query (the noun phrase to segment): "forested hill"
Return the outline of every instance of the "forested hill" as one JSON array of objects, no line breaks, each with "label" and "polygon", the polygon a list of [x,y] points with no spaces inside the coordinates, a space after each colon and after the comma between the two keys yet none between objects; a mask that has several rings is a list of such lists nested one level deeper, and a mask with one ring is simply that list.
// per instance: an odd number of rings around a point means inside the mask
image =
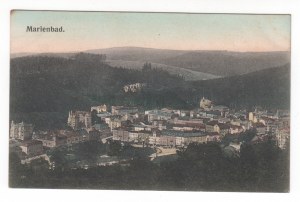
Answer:
[{"label": "forested hill", "polygon": [[[121,66],[129,68],[138,69],[140,63],[150,62],[161,68],[165,69],[171,73],[180,74],[184,75],[188,80],[198,80],[239,75],[270,68],[284,65],[290,62],[290,51],[251,52],[236,52],[221,50],[177,50],[159,49],[139,47],[113,47],[111,48],[88,50],[84,53],[103,54],[107,56],[107,61],[112,66]],[[77,54],[77,52],[63,52],[59,53],[19,53],[11,54],[12,58],[32,55],[39,56],[59,57],[70,58]]]},{"label": "forested hill", "polygon": [[227,76],[239,75],[261,70],[284,65],[290,61],[290,52],[286,51],[256,52],[237,52],[213,50],[173,50],[159,49],[136,47],[117,47],[113,48],[101,49],[87,51],[87,52],[100,54],[106,54],[109,60],[137,61],[157,63],[200,72],[222,77]]},{"label": "forested hill", "polygon": [[33,111],[59,111],[73,109],[84,109],[89,107],[92,103],[96,104],[100,101],[108,102],[111,104],[122,104],[123,100],[118,97],[124,94],[123,89],[124,85],[138,82],[147,83],[147,86],[159,91],[162,91],[169,88],[176,88],[183,85],[184,81],[181,77],[172,75],[165,71],[158,69],[153,69],[142,71],[132,70],[120,68],[113,68],[105,64],[100,57],[90,54],[80,54],[75,57],[70,59],[49,57],[32,57],[16,58],[11,61],[11,109],[15,111],[20,111],[24,112]]},{"label": "forested hill", "polygon": [[199,89],[205,89],[205,95],[219,104],[227,105],[233,108],[238,107],[250,108],[254,106],[260,106],[267,109],[289,109],[290,105],[290,63],[282,66],[258,71],[247,74],[211,80],[205,81],[201,81],[193,82],[193,86],[195,86]]},{"label": "forested hill", "polygon": [[[39,128],[61,127],[65,124],[67,116],[69,110],[89,110],[91,105],[105,103],[109,105],[118,105],[137,106],[150,109],[151,108],[167,107],[191,109],[198,107],[199,99],[203,96],[213,99],[218,104],[222,104],[234,107],[251,107],[256,105],[265,106],[271,108],[289,108],[290,92],[290,66],[286,65],[279,68],[269,69],[244,75],[203,81],[192,82],[186,81],[179,76],[169,74],[168,72],[160,69],[151,68],[140,70],[117,68],[111,67],[105,63],[106,55],[98,55],[81,53],[69,58],[39,56],[32,56],[16,58],[11,60],[10,91],[10,119],[18,121],[22,120],[33,123]],[[135,93],[125,93],[122,86],[137,82],[148,84],[141,92]]]}]

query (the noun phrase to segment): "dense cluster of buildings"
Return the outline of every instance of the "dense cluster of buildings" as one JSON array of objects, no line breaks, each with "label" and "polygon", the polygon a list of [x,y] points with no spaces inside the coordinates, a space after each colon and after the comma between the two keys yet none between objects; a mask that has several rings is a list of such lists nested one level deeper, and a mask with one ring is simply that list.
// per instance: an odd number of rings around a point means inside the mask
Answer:
[{"label": "dense cluster of buildings", "polygon": [[[23,161],[27,162],[38,157],[43,157],[47,158],[45,151],[50,148],[54,148],[66,145],[70,145],[88,141],[102,141],[110,138],[114,140],[129,144],[140,144],[148,146],[177,147],[185,147],[189,144],[194,142],[198,143],[219,142],[226,136],[236,136],[248,130],[252,129],[256,129],[256,135],[252,141],[255,142],[264,141],[266,136],[274,138],[281,149],[285,148],[289,138],[289,111],[278,110],[274,113],[258,109],[252,112],[230,110],[227,106],[215,105],[209,99],[201,98],[199,108],[192,110],[170,109],[166,108],[149,110],[145,111],[136,107],[115,106],[111,106],[110,111],[106,105],[92,106],[90,111],[70,111],[67,122],[69,129],[61,130],[35,131],[33,125],[23,122],[19,123],[11,122],[10,133],[10,150],[18,153]],[[238,151],[242,142],[232,142],[228,145]]]},{"label": "dense cluster of buildings", "polygon": [[[140,112],[135,111],[122,114],[117,118],[118,124],[111,128],[114,140],[130,143],[145,144],[152,146],[179,147],[184,147],[192,142],[205,143],[212,141],[220,142],[225,136],[236,136],[248,130],[255,129],[257,135],[253,138],[253,142],[265,141],[269,136],[276,140],[279,147],[284,149],[289,138],[289,111],[284,111],[270,112],[256,108],[253,112],[230,110],[228,107],[220,105],[214,105],[213,102],[203,97],[199,104],[199,108],[192,110],[170,109],[167,108],[151,110]],[[232,145],[240,145],[241,143],[234,142]],[[128,120],[129,115],[132,119]],[[117,120],[113,119],[114,123]]]}]

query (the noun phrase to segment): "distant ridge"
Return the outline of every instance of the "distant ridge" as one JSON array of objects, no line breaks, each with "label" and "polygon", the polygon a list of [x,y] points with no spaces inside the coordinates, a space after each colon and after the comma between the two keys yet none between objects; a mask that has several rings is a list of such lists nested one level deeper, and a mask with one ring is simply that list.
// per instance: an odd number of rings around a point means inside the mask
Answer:
[{"label": "distant ridge", "polygon": [[[238,52],[223,50],[181,50],[159,49],[128,46],[126,47],[116,47],[100,49],[93,49],[80,52],[83,52],[97,54],[106,54],[108,60],[112,65],[117,63],[117,66],[126,66],[128,69],[128,61],[136,68],[135,64],[139,64],[147,62],[155,63],[159,66],[169,66],[188,70],[194,72],[204,73],[208,75],[212,75],[212,78],[246,74],[247,73],[284,65],[290,62],[290,51],[256,52]],[[60,53],[19,53],[11,54],[11,58],[35,55],[59,57],[63,57],[67,58],[79,52],[62,52]],[[122,65],[122,61],[124,61],[124,65]],[[173,70],[171,73],[175,73]]]}]

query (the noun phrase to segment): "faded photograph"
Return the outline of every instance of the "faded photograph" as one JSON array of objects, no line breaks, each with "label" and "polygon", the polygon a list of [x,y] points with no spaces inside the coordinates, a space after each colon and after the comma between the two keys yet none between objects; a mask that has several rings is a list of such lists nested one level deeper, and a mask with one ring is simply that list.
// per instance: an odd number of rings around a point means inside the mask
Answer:
[{"label": "faded photograph", "polygon": [[9,188],[137,190],[251,192],[289,192],[290,172],[290,45],[291,15],[169,13],[113,12],[45,11],[13,10],[11,14],[10,47],[10,99],[9,138]]}]

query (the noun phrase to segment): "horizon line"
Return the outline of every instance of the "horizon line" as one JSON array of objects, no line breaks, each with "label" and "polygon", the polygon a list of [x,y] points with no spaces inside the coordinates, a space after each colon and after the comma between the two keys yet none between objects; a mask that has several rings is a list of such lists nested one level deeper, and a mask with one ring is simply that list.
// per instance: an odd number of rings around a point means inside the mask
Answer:
[{"label": "horizon line", "polygon": [[136,46],[115,46],[111,47],[104,48],[84,49],[86,50],[64,51],[46,52],[40,51],[42,52],[10,52],[10,55],[15,54],[41,54],[46,53],[50,54],[61,53],[76,53],[92,51],[109,49],[126,48],[131,48],[150,49],[157,50],[176,51],[186,51],[195,52],[199,51],[216,52],[225,52],[244,53],[259,53],[278,52],[291,52],[291,50],[277,50],[271,51],[273,50],[265,51],[237,51],[233,50],[217,49],[178,49],[158,48],[146,47]]}]

